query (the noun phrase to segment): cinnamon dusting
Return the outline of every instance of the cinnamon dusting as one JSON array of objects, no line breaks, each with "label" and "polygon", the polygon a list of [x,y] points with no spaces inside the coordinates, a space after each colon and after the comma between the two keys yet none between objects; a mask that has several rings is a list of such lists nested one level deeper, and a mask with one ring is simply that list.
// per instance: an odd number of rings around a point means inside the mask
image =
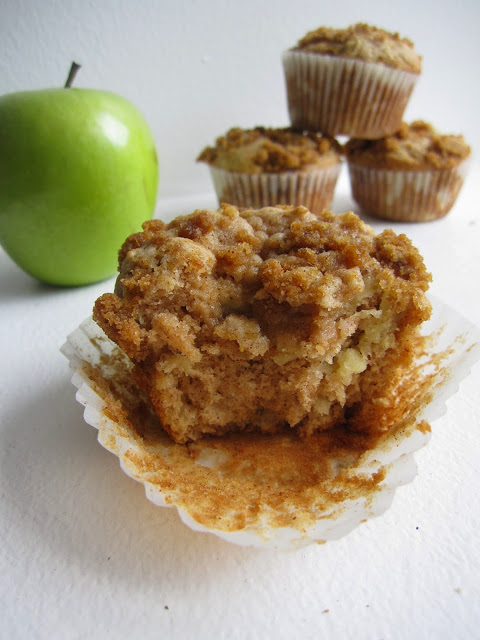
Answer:
[{"label": "cinnamon dusting", "polygon": [[[429,433],[429,425],[418,417],[446,376],[443,364],[446,354],[429,354],[431,338],[421,338],[414,344],[415,358],[401,385],[401,392],[393,394],[390,405],[384,405],[387,414],[400,422],[390,424],[387,432],[381,435],[356,432],[347,424],[302,438],[290,430],[268,436],[257,433],[236,433],[182,445],[174,443],[151,411],[141,391],[132,384],[131,367],[117,348],[104,355],[97,366],[84,364],[84,371],[92,386],[105,403],[99,437],[102,444],[121,458],[125,467],[134,478],[146,483],[162,494],[167,502],[187,511],[196,522],[212,530],[228,532],[252,529],[261,535],[271,529],[290,527],[298,531],[300,536],[308,534],[308,530],[319,518],[339,516],[350,502],[361,499],[368,503],[381,490],[388,477],[389,465],[380,462],[384,448],[391,447],[392,440],[399,445],[414,432]],[[365,462],[372,451],[379,463],[365,467]]]}]

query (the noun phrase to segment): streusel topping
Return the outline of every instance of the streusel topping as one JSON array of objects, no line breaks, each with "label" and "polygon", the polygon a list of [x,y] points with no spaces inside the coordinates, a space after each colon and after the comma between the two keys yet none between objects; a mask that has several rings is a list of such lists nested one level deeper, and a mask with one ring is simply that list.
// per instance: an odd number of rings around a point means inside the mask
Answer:
[{"label": "streusel topping", "polygon": [[297,132],[289,128],[270,128],[258,127],[251,129],[243,129],[236,127],[231,129],[223,136],[218,137],[214,146],[205,148],[196,160],[230,171],[250,174],[267,173],[274,173],[286,171],[296,171],[314,166],[325,167],[331,166],[340,162],[341,147],[333,138],[312,133],[305,133]]},{"label": "streusel topping", "polygon": [[424,294],[430,279],[420,255],[407,238],[387,230],[378,236],[353,213],[314,215],[302,206],[241,211],[225,204],[218,211],[200,210],[166,224],[156,219],[145,223],[143,232],[129,237],[120,251],[120,271],[115,294],[103,294],[95,304],[94,319],[134,362],[137,383],[145,392],[166,431],[179,443],[234,431],[255,430],[270,434],[293,428],[305,436],[343,423],[363,432],[382,432],[390,423],[385,411],[385,397],[391,393],[391,385],[413,356],[412,346],[419,324],[429,317],[430,305]]},{"label": "streusel topping", "polygon": [[323,26],[306,34],[298,43],[294,49],[314,53],[338,56],[362,60],[368,62],[379,62],[391,67],[419,74],[421,70],[421,56],[415,52],[413,43],[409,39],[400,37],[398,33],[391,33],[379,28],[362,23],[358,23],[345,29],[336,29]]},{"label": "streusel topping", "polygon": [[375,140],[351,139],[346,146],[346,152],[349,160],[356,164],[368,167],[398,170],[422,170],[443,169],[455,167],[470,155],[471,150],[462,135],[446,135],[438,133],[431,125],[423,121],[416,121],[411,124],[403,123],[400,129],[393,135]]}]

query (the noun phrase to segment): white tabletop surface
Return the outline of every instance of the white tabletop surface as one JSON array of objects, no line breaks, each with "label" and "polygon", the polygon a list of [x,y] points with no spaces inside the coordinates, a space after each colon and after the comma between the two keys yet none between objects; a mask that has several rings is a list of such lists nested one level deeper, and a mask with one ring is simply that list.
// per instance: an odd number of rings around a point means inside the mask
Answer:
[{"label": "white tabletop surface", "polygon": [[[121,472],[117,459],[96,442],[96,431],[84,422],[66,360],[59,351],[66,337],[89,314],[96,296],[113,288],[114,279],[87,287],[68,289],[44,287],[21,271],[0,251],[0,638],[23,638],[143,638],[187,639],[192,638],[325,638],[365,640],[478,638],[480,633],[480,424],[478,392],[480,369],[477,365],[448,404],[447,415],[434,422],[431,443],[416,455],[419,472],[413,483],[399,489],[387,514],[366,523],[341,540],[290,552],[236,547],[210,534],[194,533],[183,524],[173,510],[156,507],[147,500],[141,486]],[[421,251],[435,279],[431,291],[474,323],[479,324],[480,226],[480,165],[474,165],[455,207],[445,219],[431,223],[402,225],[369,220],[378,231],[387,226],[406,232]],[[158,215],[165,217],[216,203],[212,192],[198,197],[159,203]],[[338,212],[354,208],[343,174],[332,209]]]}]

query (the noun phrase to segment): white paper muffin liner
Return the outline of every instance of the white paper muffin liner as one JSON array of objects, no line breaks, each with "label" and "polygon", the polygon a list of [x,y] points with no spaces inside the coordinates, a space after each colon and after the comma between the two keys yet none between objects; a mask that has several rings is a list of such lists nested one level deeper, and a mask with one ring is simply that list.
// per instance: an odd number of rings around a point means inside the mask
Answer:
[{"label": "white paper muffin liner", "polygon": [[419,222],[435,220],[444,217],[452,208],[464,183],[468,167],[468,161],[463,161],[456,167],[444,169],[419,171],[407,170],[392,170],[367,167],[348,161],[348,166],[353,197],[363,210],[377,217],[398,221]]},{"label": "white paper muffin liner", "polygon": [[[480,355],[480,331],[442,303],[435,300],[433,318],[425,325],[425,335],[436,336],[415,373],[424,380],[411,404],[416,407],[370,448],[350,448],[345,439],[335,440],[327,431],[304,441],[291,435],[263,436],[256,434],[239,434],[226,438],[209,438],[190,445],[176,445],[159,426],[157,420],[147,411],[132,380],[129,361],[90,318],[69,336],[62,350],[74,372],[72,382],[78,389],[76,398],[84,407],[84,421],[98,429],[98,441],[119,458],[122,469],[130,476],[144,485],[147,497],[156,505],[176,507],[182,520],[194,530],[211,532],[230,542],[242,545],[291,549],[339,538],[370,518],[381,514],[390,506],[396,489],[412,480],[417,472],[413,453],[428,442],[430,434],[428,424],[445,413],[446,403]],[[313,471],[310,483],[303,476]],[[319,443],[323,456],[315,456]]]},{"label": "white paper muffin liner", "polygon": [[286,83],[288,106],[292,128],[314,131],[334,136],[343,134],[352,137],[369,139],[380,138],[391,134],[399,129],[405,109],[418,78],[417,74],[394,68],[378,63],[294,50],[289,50],[283,53],[282,59]]},{"label": "white paper muffin liner", "polygon": [[210,165],[212,179],[219,202],[229,203],[241,208],[251,208],[259,209],[267,206],[288,205],[296,206],[303,205],[314,213],[320,213],[331,204],[342,163],[342,161],[328,167],[312,168],[305,171],[293,171],[277,173],[250,174],[229,171]]}]

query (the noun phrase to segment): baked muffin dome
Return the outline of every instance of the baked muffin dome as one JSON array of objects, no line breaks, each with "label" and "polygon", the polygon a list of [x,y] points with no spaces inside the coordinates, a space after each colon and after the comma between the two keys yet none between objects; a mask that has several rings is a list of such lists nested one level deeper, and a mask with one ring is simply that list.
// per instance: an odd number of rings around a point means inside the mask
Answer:
[{"label": "baked muffin dome", "polygon": [[289,128],[273,128],[257,127],[250,129],[243,129],[236,127],[230,129],[226,134],[217,138],[214,146],[206,147],[196,160],[230,171],[254,174],[304,170],[313,167],[325,167],[338,164],[341,158],[341,148],[337,141],[330,137],[313,133],[302,133]]},{"label": "baked muffin dome", "polygon": [[413,43],[408,38],[403,38],[397,33],[392,33],[377,27],[362,23],[358,23],[345,29],[336,29],[328,27],[321,27],[308,33],[300,39],[294,50],[355,59],[367,62],[383,63],[387,66],[418,74],[421,72],[422,62],[421,56],[415,52]]},{"label": "baked muffin dome", "polygon": [[358,165],[376,168],[399,170],[434,170],[447,169],[457,166],[470,156],[471,150],[462,135],[441,134],[430,124],[423,121],[415,121],[410,124],[403,122],[399,130],[390,136],[380,139],[374,140],[352,139],[348,141],[345,147],[348,159]]}]

